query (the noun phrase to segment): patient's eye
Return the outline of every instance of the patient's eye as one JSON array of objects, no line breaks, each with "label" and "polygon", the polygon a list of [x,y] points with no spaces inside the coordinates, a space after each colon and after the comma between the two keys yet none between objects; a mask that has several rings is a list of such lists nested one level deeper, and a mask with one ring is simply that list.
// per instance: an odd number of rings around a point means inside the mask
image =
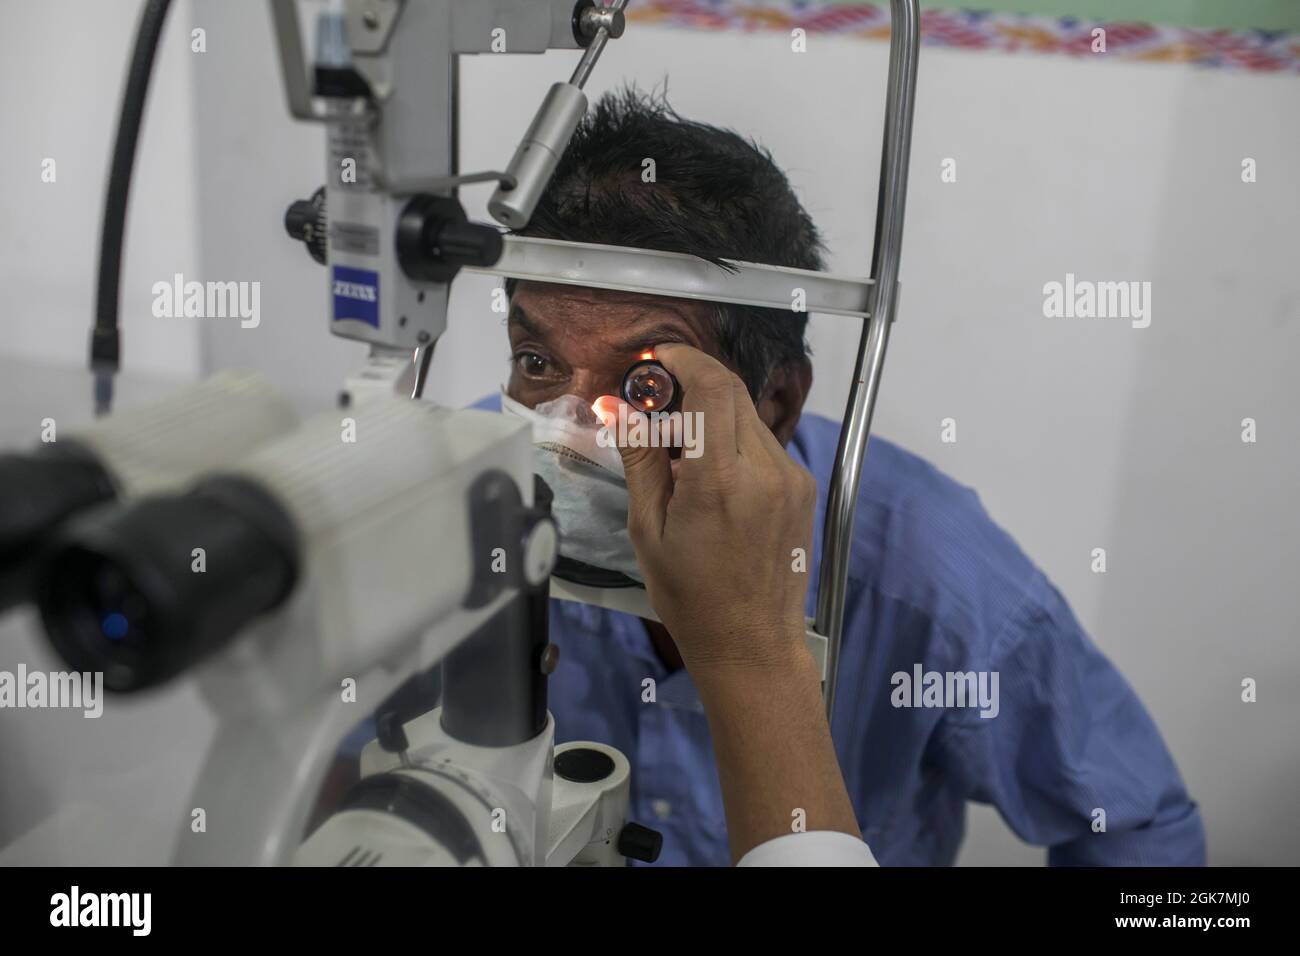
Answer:
[{"label": "patient's eye", "polygon": [[513,360],[518,370],[527,377],[534,378],[544,378],[553,373],[554,369],[549,360],[534,352],[523,351],[513,354]]}]

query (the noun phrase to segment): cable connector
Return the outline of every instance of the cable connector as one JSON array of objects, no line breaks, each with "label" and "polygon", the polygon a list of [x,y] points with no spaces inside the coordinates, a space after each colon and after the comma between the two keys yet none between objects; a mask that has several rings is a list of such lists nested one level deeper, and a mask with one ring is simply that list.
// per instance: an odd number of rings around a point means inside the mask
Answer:
[{"label": "cable connector", "polygon": [[102,417],[108,413],[112,404],[114,378],[120,366],[120,330],[117,326],[103,327],[96,326],[92,329],[90,348],[90,369],[94,378],[94,405],[96,417]]}]

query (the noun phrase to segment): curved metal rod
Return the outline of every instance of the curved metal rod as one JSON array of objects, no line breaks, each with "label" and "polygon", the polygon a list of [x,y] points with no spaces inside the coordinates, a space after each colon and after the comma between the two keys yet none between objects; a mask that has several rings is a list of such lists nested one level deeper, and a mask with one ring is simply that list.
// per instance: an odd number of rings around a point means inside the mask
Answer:
[{"label": "curved metal rod", "polygon": [[848,566],[860,474],[884,360],[889,331],[897,306],[898,282],[919,46],[919,12],[917,0],[891,0],[890,61],[880,180],[871,274],[873,283],[852,386],[847,403],[826,510],[814,630],[828,638],[824,697],[828,722],[833,720],[836,684],[843,625]]}]

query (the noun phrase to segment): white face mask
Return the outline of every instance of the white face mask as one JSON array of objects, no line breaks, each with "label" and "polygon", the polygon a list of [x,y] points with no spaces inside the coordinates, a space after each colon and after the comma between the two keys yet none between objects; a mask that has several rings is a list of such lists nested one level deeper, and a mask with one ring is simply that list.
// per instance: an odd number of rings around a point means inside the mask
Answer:
[{"label": "white face mask", "polygon": [[628,494],[620,452],[611,441],[604,448],[596,439],[603,427],[586,400],[569,394],[531,409],[511,399],[502,388],[501,410],[529,422],[533,430],[534,468],[553,492],[552,514],[560,530],[560,555],[602,569],[619,572],[640,583],[643,579],[627,531]]}]

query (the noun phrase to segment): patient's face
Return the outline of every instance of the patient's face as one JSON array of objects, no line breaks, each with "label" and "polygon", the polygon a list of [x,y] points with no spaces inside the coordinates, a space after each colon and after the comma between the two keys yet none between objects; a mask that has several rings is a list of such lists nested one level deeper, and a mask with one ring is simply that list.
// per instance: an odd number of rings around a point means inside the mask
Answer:
[{"label": "patient's face", "polygon": [[[713,304],[681,299],[547,283],[520,282],[512,298],[508,324],[512,355],[508,394],[529,408],[569,393],[593,402],[602,395],[618,394],[624,374],[646,350],[667,342],[684,343],[710,355],[739,375],[739,369],[721,355],[713,330]],[[759,417],[783,445],[790,443],[813,379],[811,366],[805,362],[772,370],[755,404]]]},{"label": "patient's face", "polygon": [[508,392],[512,398],[529,407],[572,393],[590,402],[602,395],[618,393],[623,374],[646,350],[667,342],[686,343],[721,360],[711,329],[711,309],[705,303],[655,296],[544,283],[520,282],[512,298],[508,324],[512,356]]}]

